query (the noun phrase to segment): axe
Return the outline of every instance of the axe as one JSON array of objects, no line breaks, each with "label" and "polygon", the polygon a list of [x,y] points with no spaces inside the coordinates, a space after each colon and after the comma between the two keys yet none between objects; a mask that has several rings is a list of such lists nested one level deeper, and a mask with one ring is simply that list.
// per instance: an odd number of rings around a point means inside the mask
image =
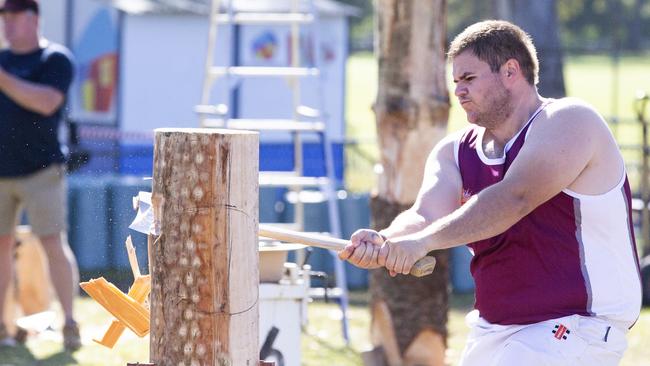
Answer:
[{"label": "axe", "polygon": [[[329,237],[328,236],[289,230],[268,225],[259,225],[259,236],[281,241],[290,242],[337,251],[343,250],[349,242],[346,240]],[[431,256],[425,256],[417,261],[411,269],[410,274],[417,277],[421,277],[431,274],[434,269],[437,260]]]}]

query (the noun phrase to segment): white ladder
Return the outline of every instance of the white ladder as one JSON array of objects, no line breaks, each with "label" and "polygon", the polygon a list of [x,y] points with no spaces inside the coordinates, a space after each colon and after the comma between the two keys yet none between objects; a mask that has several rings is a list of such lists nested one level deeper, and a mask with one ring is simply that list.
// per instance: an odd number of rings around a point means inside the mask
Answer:
[{"label": "white ladder", "polygon": [[[196,106],[195,111],[199,114],[201,127],[244,129],[264,131],[291,131],[294,154],[294,170],[289,172],[261,172],[259,183],[261,187],[287,187],[298,194],[305,186],[319,188],[327,200],[330,235],[341,238],[340,218],[335,187],[336,181],[331,141],[328,135],[324,102],[322,74],[319,67],[321,60],[318,24],[318,12],[313,0],[290,0],[290,8],[285,12],[272,13],[264,12],[241,12],[234,9],[234,0],[212,0],[205,70],[201,104]],[[224,79],[229,97],[232,91],[243,78],[275,78],[286,78],[292,93],[293,119],[264,118],[266,119],[232,118],[229,103],[212,104],[211,97],[214,82],[220,78]],[[278,24],[291,26],[291,67],[263,67],[232,65],[234,42],[234,25],[259,24],[267,25]],[[303,177],[303,158],[301,133],[316,133],[323,148],[326,177]],[[333,259],[336,282],[336,291],[342,313],[342,331],[345,342],[349,343],[347,311],[348,307],[348,297],[344,266],[334,252],[329,252]],[[301,105],[300,78],[318,78],[318,105],[316,109]],[[314,65],[310,67],[301,67],[300,52],[300,29],[306,25],[310,26],[313,43]],[[220,23],[226,25],[228,44],[226,48],[226,65],[216,66],[213,58],[217,40],[217,29]],[[295,229],[304,231],[304,206],[299,198],[294,205],[294,213]]]}]

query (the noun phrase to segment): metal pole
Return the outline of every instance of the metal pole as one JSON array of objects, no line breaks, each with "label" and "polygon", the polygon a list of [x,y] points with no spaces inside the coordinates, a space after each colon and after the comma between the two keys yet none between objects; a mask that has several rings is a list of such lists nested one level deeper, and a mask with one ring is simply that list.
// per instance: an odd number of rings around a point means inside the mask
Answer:
[{"label": "metal pole", "polygon": [[[336,189],[337,181],[332,143],[327,130],[321,132],[321,137],[323,144],[323,158],[325,161],[325,168],[329,183],[325,188],[327,199],[329,224],[330,233],[335,237],[340,238],[342,234],[338,204],[338,199]],[[313,0],[310,4],[311,8],[311,13],[314,14],[314,21],[312,31],[312,43],[314,59],[314,66],[318,67],[320,71],[319,78],[319,86],[318,90],[320,106],[319,105],[321,119],[324,121],[329,117],[325,110],[325,94],[324,90],[325,70],[321,66],[322,60],[320,32],[321,33],[320,14]],[[350,341],[348,315],[347,313],[349,305],[346,274],[344,264],[338,257],[335,252],[329,251],[334,261],[334,269],[336,282],[336,286],[340,289],[341,293],[339,300],[342,313],[342,332],[345,343],[349,345]]]}]

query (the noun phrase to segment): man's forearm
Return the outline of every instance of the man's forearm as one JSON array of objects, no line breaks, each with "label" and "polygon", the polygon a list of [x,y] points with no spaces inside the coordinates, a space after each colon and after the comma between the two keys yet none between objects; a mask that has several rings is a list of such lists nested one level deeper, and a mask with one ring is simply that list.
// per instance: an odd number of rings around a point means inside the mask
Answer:
[{"label": "man's forearm", "polygon": [[59,91],[52,87],[23,80],[12,75],[3,70],[0,73],[0,90],[17,104],[26,109],[47,116],[55,112],[63,102],[64,98],[63,94]]},{"label": "man's forearm", "polygon": [[449,248],[489,238],[502,233],[517,222],[532,210],[524,197],[513,193],[508,193],[499,187],[490,187],[468,201],[461,207],[452,213],[440,219],[429,225],[420,232],[414,235],[425,247],[428,251]]},{"label": "man's forearm", "polygon": [[384,237],[388,238],[407,235],[419,232],[426,228],[430,223],[422,216],[413,210],[409,209],[399,214],[392,222],[389,227],[382,230],[380,232]]}]

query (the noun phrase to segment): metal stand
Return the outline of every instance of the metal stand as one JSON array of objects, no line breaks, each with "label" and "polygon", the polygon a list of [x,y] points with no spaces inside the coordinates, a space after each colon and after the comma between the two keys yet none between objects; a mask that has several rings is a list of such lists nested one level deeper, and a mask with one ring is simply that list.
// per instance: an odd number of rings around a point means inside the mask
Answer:
[{"label": "metal stand", "polygon": [[[332,147],[326,127],[327,116],[324,111],[323,74],[320,67],[321,58],[319,32],[318,11],[313,0],[291,0],[290,8],[286,12],[270,13],[266,12],[240,11],[233,6],[233,0],[220,1],[212,0],[204,82],[201,103],[195,109],[200,116],[201,127],[207,127],[256,130],[263,131],[286,131],[291,133],[294,157],[294,170],[289,172],[268,172],[260,173],[260,186],[287,187],[298,197],[295,204],[293,229],[304,231],[304,206],[299,193],[306,187],[314,187],[319,189],[327,199],[331,236],[341,238],[340,219],[335,188],[336,182]],[[234,118],[231,103],[211,104],[211,91],[215,80],[221,78],[225,79],[229,96],[244,78],[285,78],[292,92],[293,119],[268,118],[262,119]],[[240,66],[235,63],[232,53],[235,48],[235,27],[252,24],[282,24],[290,27],[291,62],[290,67],[266,67]],[[323,149],[325,176],[319,177],[303,177],[302,133],[316,133]],[[342,314],[342,330],[345,341],[349,343],[347,314],[348,302],[346,279],[343,263],[339,260],[335,252],[331,252],[334,263],[338,298]],[[318,105],[313,108],[301,104],[300,81],[305,78],[318,78]],[[309,26],[313,40],[314,65],[303,66],[300,59],[300,32],[304,26]],[[223,66],[215,66],[213,56],[215,51],[217,36],[217,29],[220,24],[226,25],[227,38],[229,42],[227,49],[227,64]]]}]

